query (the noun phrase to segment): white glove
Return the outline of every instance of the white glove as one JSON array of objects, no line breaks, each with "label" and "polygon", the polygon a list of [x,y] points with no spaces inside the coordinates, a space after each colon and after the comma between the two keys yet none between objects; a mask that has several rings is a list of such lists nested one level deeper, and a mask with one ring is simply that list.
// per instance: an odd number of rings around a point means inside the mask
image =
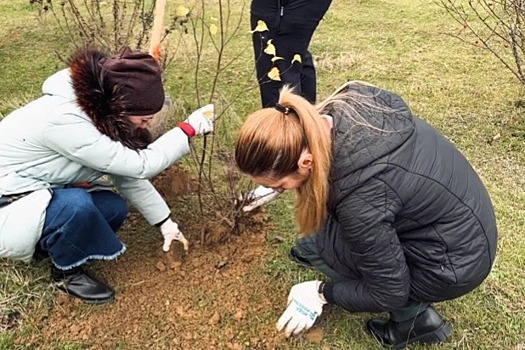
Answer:
[{"label": "white glove", "polygon": [[269,202],[281,194],[281,192],[276,191],[270,188],[267,188],[263,186],[258,186],[255,190],[249,191],[246,195],[244,199],[250,203],[242,208],[243,212],[248,212],[264,204]]},{"label": "white glove", "polygon": [[288,297],[288,307],[279,319],[277,323],[277,330],[280,331],[286,326],[285,331],[285,336],[296,335],[305,330],[311,328],[317,318],[322,312],[323,305],[327,302],[321,299],[318,288],[321,281],[315,280],[297,284],[292,287]]},{"label": "white glove", "polygon": [[166,221],[160,226],[161,232],[164,237],[163,251],[168,252],[170,248],[172,241],[176,240],[181,242],[184,246],[184,250],[188,251],[189,244],[182,233],[179,229],[177,224],[171,220],[171,218]]},{"label": "white glove", "polygon": [[190,125],[195,130],[195,134],[206,134],[212,132],[214,128],[213,123],[215,118],[214,105],[212,104],[208,104],[191,113],[189,117],[184,121]]}]

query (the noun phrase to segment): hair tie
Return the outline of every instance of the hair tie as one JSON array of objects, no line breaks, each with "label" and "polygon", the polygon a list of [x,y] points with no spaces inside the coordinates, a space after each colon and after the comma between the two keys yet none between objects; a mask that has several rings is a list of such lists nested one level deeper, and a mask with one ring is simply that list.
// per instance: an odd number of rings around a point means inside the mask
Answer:
[{"label": "hair tie", "polygon": [[290,108],[282,106],[281,104],[277,103],[276,104],[274,107],[276,110],[287,115],[290,113]]}]

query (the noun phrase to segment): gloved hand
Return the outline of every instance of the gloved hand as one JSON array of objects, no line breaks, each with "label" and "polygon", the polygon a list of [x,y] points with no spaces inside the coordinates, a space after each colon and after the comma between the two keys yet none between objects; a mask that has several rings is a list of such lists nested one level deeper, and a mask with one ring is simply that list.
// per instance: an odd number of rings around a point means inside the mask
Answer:
[{"label": "gloved hand", "polygon": [[171,220],[171,218],[167,220],[160,226],[161,232],[164,237],[163,251],[165,252],[169,251],[172,241],[176,240],[181,242],[183,245],[185,250],[187,251],[189,247],[189,244],[182,233],[179,229],[177,224]]},{"label": "gloved hand", "polygon": [[214,105],[212,104],[208,104],[191,113],[189,117],[184,121],[187,123],[193,128],[196,134],[206,134],[212,132],[214,128],[213,123],[215,118]]},{"label": "gloved hand", "polygon": [[322,312],[322,308],[326,301],[322,299],[318,291],[321,281],[315,280],[297,284],[292,287],[288,297],[288,307],[279,319],[277,323],[277,330],[280,331],[286,326],[285,331],[285,336],[296,335],[305,330],[309,329],[314,323],[316,319]]},{"label": "gloved hand", "polygon": [[269,202],[281,194],[281,192],[276,191],[270,188],[267,188],[263,186],[259,186],[254,190],[251,191],[246,194],[245,199],[248,203],[245,207],[244,205],[242,209],[244,212],[248,212],[264,204]]}]

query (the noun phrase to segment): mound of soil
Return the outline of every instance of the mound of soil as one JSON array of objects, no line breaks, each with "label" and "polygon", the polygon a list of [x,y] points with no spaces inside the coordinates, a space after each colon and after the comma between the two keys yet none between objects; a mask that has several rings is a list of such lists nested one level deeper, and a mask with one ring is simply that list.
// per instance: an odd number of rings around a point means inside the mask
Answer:
[{"label": "mound of soil", "polygon": [[[30,338],[23,341],[24,345],[36,345],[39,349],[52,348],[58,343],[77,343],[88,349],[276,349],[285,339],[275,331],[275,316],[267,317],[276,303],[280,310],[283,306],[282,293],[274,295],[272,286],[260,270],[265,248],[264,214],[256,214],[251,220],[250,229],[237,235],[227,234],[223,227],[218,227],[222,243],[204,244],[194,232],[198,232],[202,223],[195,219],[177,218],[185,223],[185,234],[192,244],[188,253],[184,255],[179,244],[168,254],[161,252],[162,239],[157,229],[149,227],[138,213],[132,212],[121,232],[128,251],[115,261],[96,262],[91,268],[95,275],[114,287],[117,297],[111,304],[91,306],[72,299],[60,292],[56,293],[54,304],[46,319],[38,322],[38,331]],[[162,174],[156,181],[156,185],[172,207],[177,206],[177,196],[192,192],[191,179],[176,167]],[[151,231],[149,235],[144,234],[145,229]]]}]

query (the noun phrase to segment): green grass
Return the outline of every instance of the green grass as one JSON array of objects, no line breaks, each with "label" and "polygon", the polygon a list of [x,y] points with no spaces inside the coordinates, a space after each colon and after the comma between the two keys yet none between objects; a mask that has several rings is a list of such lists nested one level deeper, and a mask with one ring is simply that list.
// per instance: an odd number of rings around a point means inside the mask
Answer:
[{"label": "green grass", "polygon": [[[525,110],[514,105],[522,96],[522,88],[514,77],[495,59],[484,51],[446,34],[459,32],[459,25],[434,3],[421,0],[390,0],[384,1],[334,0],[332,6],[314,36],[311,46],[318,68],[318,97],[323,98],[346,80],[364,80],[399,93],[417,114],[441,130],[470,160],[484,181],[491,195],[497,214],[499,233],[498,255],[494,269],[483,285],[473,292],[456,300],[437,304],[436,308],[453,324],[454,332],[450,340],[438,347],[414,346],[410,349],[507,349],[516,350],[525,348],[525,214]],[[61,48],[56,34],[37,27],[34,13],[24,0],[0,1],[0,114],[5,115],[20,102],[39,94],[41,81],[48,75],[63,65],[54,53]],[[277,286],[274,293],[280,293],[284,299],[289,287],[299,281],[315,278],[316,274],[299,269],[286,259],[287,249],[294,243],[295,231],[291,218],[291,196],[285,196],[267,207],[275,227],[268,234],[267,262],[258,270]],[[45,282],[45,266],[0,262],[0,312],[40,312],[51,297]],[[219,101],[231,101],[239,91],[247,91],[236,100],[223,120],[233,119],[232,125],[236,126],[248,112],[259,107],[257,90],[253,89],[251,48],[245,16],[244,23],[246,29],[238,33],[229,55],[240,53],[240,58],[224,75],[221,81]],[[291,342],[288,348],[315,349],[367,349],[380,348],[361,329],[369,314],[350,314],[336,307],[324,313],[318,322],[325,332],[322,344],[311,344],[299,339]],[[182,51],[166,73],[166,86],[181,111],[191,109],[197,105],[193,87],[192,59]],[[13,331],[0,332],[0,349],[14,349]],[[273,323],[279,315],[271,310],[257,316],[260,322]],[[202,86],[209,87],[210,65],[206,66],[200,78]],[[23,323],[23,317],[17,332],[30,335],[34,327]],[[82,348],[74,344],[56,344],[57,350]],[[284,242],[277,244],[272,243],[275,236],[284,237]],[[214,58],[211,50],[204,53],[204,59]],[[233,140],[232,132],[223,143],[230,145]],[[184,38],[188,48],[191,38]]]}]

